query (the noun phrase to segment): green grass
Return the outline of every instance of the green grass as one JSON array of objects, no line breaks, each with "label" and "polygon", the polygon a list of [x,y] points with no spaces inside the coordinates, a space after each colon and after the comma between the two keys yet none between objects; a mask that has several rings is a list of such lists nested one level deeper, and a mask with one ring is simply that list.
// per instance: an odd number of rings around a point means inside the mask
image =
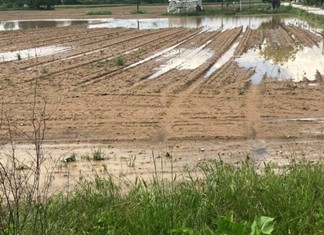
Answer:
[{"label": "green grass", "polygon": [[322,15],[317,15],[312,13],[308,13],[307,11],[300,9],[295,9],[296,11],[296,15],[300,16],[300,17],[310,21],[321,27],[324,27],[324,16]]},{"label": "green grass", "polygon": [[86,4],[83,4],[79,5],[55,5],[55,8],[60,9],[70,9],[87,8],[96,8],[111,7],[115,7],[132,6],[129,4],[92,4],[94,5],[88,4],[90,5]]},{"label": "green grass", "polygon": [[265,15],[272,14],[296,14],[296,9],[290,6],[280,6],[282,7],[276,9],[272,9],[270,4],[263,4],[263,3],[258,5],[254,5],[250,7],[246,5],[243,5],[242,10],[243,11],[240,11],[239,6],[235,9],[231,6],[228,7],[224,6],[224,8],[214,9],[206,7],[205,6],[205,10],[198,12],[194,10],[192,11],[181,13],[178,15],[189,16],[220,15],[260,15],[267,14]]},{"label": "green grass", "polygon": [[86,15],[110,15],[113,13],[111,11],[107,10],[105,11],[91,11],[86,13]]},{"label": "green grass", "polygon": [[125,59],[123,57],[119,56],[115,59],[115,65],[120,66],[124,66],[125,64]]},{"label": "green grass", "polygon": [[[263,215],[274,219],[274,234],[324,234],[324,163],[313,164],[303,163],[299,165],[294,164],[284,169],[278,174],[275,168],[268,165],[262,174],[258,173],[254,166],[245,163],[235,166],[216,162],[199,164],[200,173],[198,178],[189,172],[183,172],[183,178],[171,181],[162,180],[158,174],[154,175],[152,183],[139,179],[131,186],[126,187],[107,173],[107,178],[98,177],[91,181],[82,180],[78,189],[72,195],[57,195],[51,198],[44,207],[46,211],[46,218],[42,224],[46,229],[46,234],[156,234],[170,234],[171,230],[176,231],[191,231],[197,234],[208,234],[201,231],[215,231],[220,229],[220,223],[228,223],[224,219],[230,215],[233,224],[246,224],[247,228],[253,227],[252,223],[255,219],[259,220]],[[31,221],[27,221],[27,226],[24,234],[31,234],[32,226],[28,226]]]},{"label": "green grass", "polygon": [[129,13],[134,14],[146,14],[147,12],[145,10],[141,9],[137,10],[133,10]]},{"label": "green grass", "polygon": [[92,151],[92,160],[96,161],[100,161],[105,160],[105,152],[100,149],[95,149],[97,150]]}]

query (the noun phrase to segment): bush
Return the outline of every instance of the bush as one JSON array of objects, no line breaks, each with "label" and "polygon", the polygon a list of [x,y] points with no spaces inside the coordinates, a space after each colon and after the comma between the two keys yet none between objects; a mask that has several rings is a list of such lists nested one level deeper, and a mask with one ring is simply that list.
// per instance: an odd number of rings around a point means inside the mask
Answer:
[{"label": "bush", "polygon": [[110,15],[113,13],[110,11],[90,11],[92,12],[88,12],[85,14],[90,15]]}]

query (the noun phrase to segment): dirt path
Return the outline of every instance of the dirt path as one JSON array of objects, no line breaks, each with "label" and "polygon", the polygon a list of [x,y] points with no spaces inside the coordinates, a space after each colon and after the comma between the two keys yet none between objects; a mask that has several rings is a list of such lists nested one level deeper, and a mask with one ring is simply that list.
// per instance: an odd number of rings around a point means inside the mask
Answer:
[{"label": "dirt path", "polygon": [[262,122],[262,118],[260,116],[260,111],[258,107],[258,99],[260,96],[259,87],[256,85],[251,84],[248,90],[245,95],[245,106],[246,104],[245,114],[247,121],[247,129],[248,127],[247,134],[248,138],[253,140],[258,139],[258,135],[259,127]]},{"label": "dirt path", "polygon": [[[172,138],[174,131],[174,130],[173,126],[177,123],[179,119],[182,115],[181,112],[183,109],[183,107],[187,107],[189,106],[188,101],[190,98],[190,96],[194,96],[193,91],[201,85],[204,81],[201,79],[195,81],[187,87],[180,92],[176,94],[169,100],[167,102],[165,113],[165,115],[161,122],[162,122],[161,131],[166,133],[168,137]],[[162,100],[167,100],[165,96]]]}]

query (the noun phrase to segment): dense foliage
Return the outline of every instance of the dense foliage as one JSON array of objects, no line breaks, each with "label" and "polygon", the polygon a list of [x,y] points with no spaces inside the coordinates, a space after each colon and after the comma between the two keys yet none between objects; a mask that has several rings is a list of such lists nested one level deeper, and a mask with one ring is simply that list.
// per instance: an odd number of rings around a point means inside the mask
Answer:
[{"label": "dense foliage", "polygon": [[[152,4],[163,3],[167,4],[169,0],[0,0],[0,8],[4,9],[7,8],[20,8],[43,9],[52,9],[55,5],[62,4],[66,5],[81,4],[136,4],[137,2],[142,3]],[[309,5],[315,5],[320,6],[323,4],[324,0],[304,0],[302,4]],[[202,2],[207,3],[228,2],[231,0],[205,0]],[[273,1],[277,2],[277,0],[261,0],[264,2],[273,2]]]},{"label": "dense foliage", "polygon": [[62,3],[61,2],[61,0],[0,0],[0,6],[3,8],[22,8],[41,9],[52,9],[54,5]]},{"label": "dense foliage", "polygon": [[[8,215],[0,203],[0,231],[7,231],[1,234],[62,234],[66,235],[81,234],[108,234],[112,235],[129,234],[177,234],[254,234],[276,234],[280,235],[289,234],[324,234],[324,205],[323,201],[324,193],[324,162],[315,164],[305,163],[299,165],[294,163],[280,170],[270,165],[265,165],[262,175],[252,164],[242,162],[234,166],[219,162],[199,163],[196,173],[185,171],[176,178],[174,174],[171,181],[163,180],[161,175],[157,172],[152,176],[152,183],[139,179],[133,184],[125,178],[119,181],[114,177],[110,176],[106,167],[102,172],[106,172],[106,177],[97,177],[93,180],[88,181],[81,178],[80,188],[73,193],[58,195],[49,198],[41,207],[34,205],[22,227],[13,231],[13,224],[7,222]],[[37,211],[42,213],[38,221],[33,220]]]}]

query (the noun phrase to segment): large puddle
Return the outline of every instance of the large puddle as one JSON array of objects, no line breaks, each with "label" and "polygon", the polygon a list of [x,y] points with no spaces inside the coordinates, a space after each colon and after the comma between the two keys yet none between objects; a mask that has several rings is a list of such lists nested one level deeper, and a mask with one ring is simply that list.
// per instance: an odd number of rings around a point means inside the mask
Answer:
[{"label": "large puddle", "polygon": [[[207,17],[175,17],[165,18],[143,19],[107,19],[107,22],[97,24],[93,24],[89,25],[89,28],[109,28],[122,27],[140,29],[150,29],[173,28],[183,27],[186,28],[207,28],[210,30],[219,30],[219,28],[228,29],[243,26],[243,28],[248,27],[252,29],[257,29],[261,24],[266,23],[272,21],[273,17],[271,16],[259,17],[261,16],[241,16],[237,17],[233,16],[209,16]],[[284,23],[289,24],[293,24],[297,26],[309,29],[313,29],[306,21],[298,19],[291,17],[283,17]]]},{"label": "large puddle", "polygon": [[[211,30],[217,30],[220,28],[228,29],[243,26],[244,28],[248,27],[252,29],[256,29],[263,23],[269,22],[274,18],[271,16],[265,16],[263,17],[257,16],[207,16],[205,17],[172,17],[148,19],[116,19],[112,18],[90,19],[63,19],[25,20],[3,21],[0,22],[0,31],[38,28],[53,27],[62,27],[81,24],[89,24],[88,28],[111,28],[122,27],[140,29],[150,29],[173,28],[181,27],[188,28],[207,28]],[[303,28],[313,29],[306,21],[292,17],[281,17],[285,24],[293,24]]]},{"label": "large puddle", "polygon": [[[259,84],[265,76],[279,79],[280,80],[291,79],[296,82],[306,79],[312,81],[316,79],[315,76],[317,72],[324,73],[324,51],[323,44],[321,43],[312,47],[305,47],[301,45],[283,45],[272,43],[265,39],[261,46],[251,49],[240,57],[234,58],[234,52],[238,45],[238,42],[234,43],[206,73],[203,77],[208,78],[227,62],[231,59],[235,59],[239,66],[250,69],[254,69],[255,73],[251,78],[252,83]],[[214,52],[206,50],[205,45],[199,48],[195,48],[187,49],[179,47],[181,42],[142,61],[135,63],[129,67],[133,67],[152,59],[157,58],[157,61],[167,61],[154,70],[149,79],[153,79],[173,69],[181,70],[182,69],[194,69],[198,67],[212,56]],[[277,27],[281,25],[296,25],[300,27],[307,28],[307,30],[315,31],[316,29],[310,27],[307,23],[291,18],[278,18],[266,17],[262,18],[254,17],[242,17],[236,21],[232,19],[232,24],[227,24],[227,27],[235,27],[243,22],[247,23],[247,19],[250,19],[250,23],[248,27],[260,27],[265,30],[269,27]],[[215,22],[213,29],[218,30],[223,29]],[[166,19],[160,23],[165,26],[167,21],[172,19]],[[205,27],[203,31],[209,31],[212,27]],[[147,27],[151,20],[145,20]],[[188,18],[180,18],[185,21]],[[126,20],[128,22],[132,22],[132,20]],[[120,22],[124,22],[125,20],[120,20]],[[211,18],[209,22],[213,22]],[[109,23],[113,25],[113,21]],[[180,20],[177,18],[174,20]]]},{"label": "large puddle", "polygon": [[13,30],[35,29],[37,28],[58,27],[63,27],[75,25],[86,24],[96,24],[110,21],[110,19],[58,19],[54,20],[50,19],[46,19],[42,20],[24,20],[4,21],[0,21],[0,31]]},{"label": "large puddle", "polygon": [[212,67],[208,70],[204,76],[206,78],[210,77],[215,71],[221,67],[233,57],[235,50],[237,47],[239,43],[237,42],[233,44],[229,50],[222,55]]},{"label": "large puddle", "polygon": [[306,47],[295,45],[281,45],[274,43],[269,43],[266,39],[260,48],[253,48],[236,60],[241,67],[249,68],[255,70],[255,72],[251,79],[253,84],[259,84],[262,80],[264,76],[276,78],[280,80],[291,79],[297,83],[306,79],[314,82],[317,71],[324,74],[324,65],[323,46],[322,42],[319,46]]},{"label": "large puddle", "polygon": [[197,68],[210,58],[212,57],[213,53],[210,49],[205,47],[212,41],[208,41],[208,42],[197,48],[187,49],[189,48],[180,48],[174,49],[163,55],[159,60],[167,60],[167,62],[156,69],[157,71],[148,78],[152,79],[156,78],[161,75],[166,73],[172,69],[183,70],[187,69],[192,70]]},{"label": "large puddle", "polygon": [[70,47],[68,47],[60,45],[52,45],[50,46],[40,47],[27,49],[23,50],[14,51],[6,52],[0,52],[0,62],[29,59],[44,56],[50,55],[58,53],[63,52],[70,49]]}]

